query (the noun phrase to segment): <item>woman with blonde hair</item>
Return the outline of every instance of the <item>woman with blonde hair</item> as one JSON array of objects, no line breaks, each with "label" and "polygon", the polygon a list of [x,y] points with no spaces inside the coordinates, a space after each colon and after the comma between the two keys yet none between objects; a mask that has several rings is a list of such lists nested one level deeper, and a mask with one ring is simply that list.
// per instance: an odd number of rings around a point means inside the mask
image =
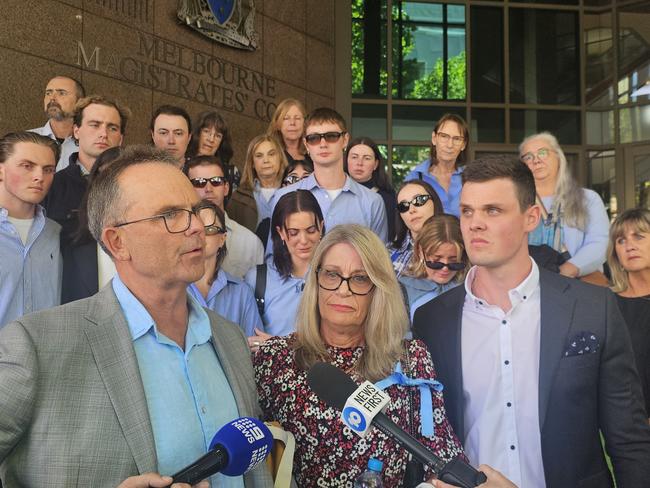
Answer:
[{"label": "woman with blonde hair", "polygon": [[288,162],[290,163],[306,161],[308,165],[314,166],[303,143],[302,139],[304,131],[304,122],[307,112],[303,104],[299,100],[292,98],[288,98],[281,101],[277,106],[267,130],[267,135],[273,136],[281,145]]},{"label": "woman with blonde hair", "polygon": [[609,226],[608,217],[603,203],[599,195],[592,190],[580,187],[571,174],[566,157],[555,137],[547,131],[527,137],[519,146],[520,160],[530,168],[534,176],[537,195],[537,203],[542,207],[542,217],[538,226],[529,236],[529,245],[547,245],[564,256],[565,262],[559,266],[560,274],[570,277],[582,277],[597,281],[604,278],[601,273],[606,253]]},{"label": "woman with blonde hair", "polygon": [[414,246],[415,250],[406,272],[399,277],[399,281],[405,287],[411,321],[417,308],[450,289],[462,283],[469,266],[469,262],[465,250],[458,217],[448,214],[441,214],[429,218],[421,228]]},{"label": "woman with blonde hair", "polygon": [[650,210],[638,208],[624,211],[611,225],[607,259],[611,274],[612,289],[617,295],[618,306],[629,329],[638,372],[640,376],[645,400],[646,414],[650,418]]},{"label": "woman with blonde hair", "polygon": [[240,184],[238,188],[233,192],[227,207],[229,217],[256,233],[263,243],[267,242],[269,232],[272,209],[270,202],[277,189],[281,187],[283,173],[287,165],[287,160],[279,144],[273,137],[266,135],[259,135],[250,142],[248,147]]},{"label": "woman with blonde hair", "polygon": [[392,398],[385,413],[440,457],[447,460],[463,455],[462,448],[446,417],[440,385],[435,379],[434,367],[424,344],[416,340],[403,340],[409,324],[400,289],[383,243],[370,229],[359,225],[349,224],[336,226],[324,236],[313,256],[298,311],[296,332],[290,336],[273,338],[265,342],[253,359],[261,406],[266,417],[277,420],[296,437],[294,476],[298,485],[304,487],[341,486],[364,471],[371,456],[378,457],[384,461],[383,481],[385,486],[413,486],[426,478],[420,464],[409,464],[409,455],[394,440],[377,429],[371,430],[361,443],[339,420],[340,412],[324,404],[307,385],[307,371],[317,362],[326,361],[350,375],[358,383],[367,380],[374,382]]}]

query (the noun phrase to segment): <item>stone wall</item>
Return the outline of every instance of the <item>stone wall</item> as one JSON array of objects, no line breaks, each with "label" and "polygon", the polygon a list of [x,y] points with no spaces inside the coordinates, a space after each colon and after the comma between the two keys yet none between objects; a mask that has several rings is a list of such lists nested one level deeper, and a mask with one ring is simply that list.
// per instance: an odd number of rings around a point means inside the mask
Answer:
[{"label": "stone wall", "polygon": [[[69,75],[82,81],[88,94],[98,93],[117,98],[132,110],[133,116],[127,128],[126,143],[149,142],[148,124],[153,109],[162,103],[183,106],[193,117],[202,110],[217,109],[232,129],[236,161],[241,165],[249,139],[266,130],[270,114],[283,98],[292,97],[302,100],[309,109],[324,105],[334,106],[335,81],[334,68],[334,0],[255,0],[255,29],[259,35],[259,45],[256,51],[240,50],[217,43],[177,21],[178,0],[3,0],[1,5],[0,60],[0,133],[44,125],[43,94],[47,80],[56,75]],[[245,7],[251,0],[241,0]]]}]

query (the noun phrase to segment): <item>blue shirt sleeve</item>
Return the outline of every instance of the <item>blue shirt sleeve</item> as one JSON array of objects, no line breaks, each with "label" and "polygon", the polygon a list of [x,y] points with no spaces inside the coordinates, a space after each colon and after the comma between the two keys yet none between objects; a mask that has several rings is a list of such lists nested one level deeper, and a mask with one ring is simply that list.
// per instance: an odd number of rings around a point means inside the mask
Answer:
[{"label": "blue shirt sleeve", "polygon": [[379,198],[374,200],[371,207],[371,228],[379,237],[384,243],[387,243],[389,238],[388,233],[387,216],[383,199]]},{"label": "blue shirt sleeve", "polygon": [[255,335],[255,328],[265,331],[259,312],[255,298],[254,293],[247,284],[242,283],[242,311],[242,325],[246,335],[248,337]]}]

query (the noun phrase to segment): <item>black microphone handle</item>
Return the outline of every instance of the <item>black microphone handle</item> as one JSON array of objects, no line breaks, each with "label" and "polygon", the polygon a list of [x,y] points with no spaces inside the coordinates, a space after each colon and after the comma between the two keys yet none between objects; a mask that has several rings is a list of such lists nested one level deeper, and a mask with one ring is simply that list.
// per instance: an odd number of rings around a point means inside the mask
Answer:
[{"label": "black microphone handle", "polygon": [[172,476],[173,480],[172,483],[186,483],[190,485],[194,485],[212,475],[218,472],[228,465],[228,455],[225,449],[220,445],[218,445],[196,461],[181,470]]},{"label": "black microphone handle", "polygon": [[484,473],[477,470],[460,458],[456,458],[448,462],[445,462],[424,446],[414,437],[399,427],[382,412],[380,412],[372,419],[372,424],[387,435],[393,438],[415,457],[419,461],[430,466],[440,479],[455,486],[463,488],[473,488],[487,481],[487,477]]}]

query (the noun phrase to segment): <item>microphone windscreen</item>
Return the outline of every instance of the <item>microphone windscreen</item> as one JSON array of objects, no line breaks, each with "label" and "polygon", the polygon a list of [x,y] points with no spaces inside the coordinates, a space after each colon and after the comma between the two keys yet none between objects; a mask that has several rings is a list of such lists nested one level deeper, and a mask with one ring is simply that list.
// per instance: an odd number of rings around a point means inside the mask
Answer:
[{"label": "microphone windscreen", "polygon": [[311,367],[307,374],[307,382],[311,389],[315,392],[317,396],[331,407],[339,410],[343,410],[347,400],[356,390],[358,386],[346,373],[329,363],[323,362],[318,362]]},{"label": "microphone windscreen", "polygon": [[273,435],[265,424],[258,419],[246,417],[241,417],[226,424],[216,433],[208,449],[212,450],[220,445],[228,454],[228,465],[219,472],[229,476],[239,476],[254,468],[258,464],[264,461],[270,452],[273,444]]}]

